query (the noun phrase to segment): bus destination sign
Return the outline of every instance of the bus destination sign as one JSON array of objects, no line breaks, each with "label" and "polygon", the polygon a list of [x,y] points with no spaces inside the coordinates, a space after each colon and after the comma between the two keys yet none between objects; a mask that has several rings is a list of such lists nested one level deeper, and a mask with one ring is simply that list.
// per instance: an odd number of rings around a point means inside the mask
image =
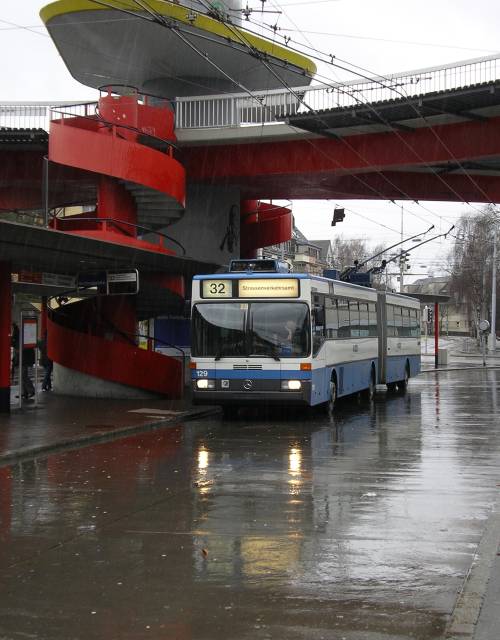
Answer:
[{"label": "bus destination sign", "polygon": [[203,298],[229,298],[233,297],[232,290],[232,280],[226,280],[222,279],[214,280],[202,280],[202,290],[201,294]]},{"label": "bus destination sign", "polygon": [[205,299],[236,298],[295,298],[299,297],[299,280],[295,278],[262,278],[252,279],[243,278],[238,280],[220,279],[212,279],[202,280],[201,289],[201,297]]},{"label": "bus destination sign", "polygon": [[294,298],[299,297],[299,280],[294,278],[272,279],[239,279],[239,298]]}]

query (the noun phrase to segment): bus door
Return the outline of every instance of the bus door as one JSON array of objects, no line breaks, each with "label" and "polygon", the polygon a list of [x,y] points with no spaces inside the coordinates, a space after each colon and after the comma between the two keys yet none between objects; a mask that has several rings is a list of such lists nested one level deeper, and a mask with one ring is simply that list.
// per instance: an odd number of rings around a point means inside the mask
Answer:
[{"label": "bus door", "polygon": [[378,346],[379,378],[378,383],[382,384],[386,383],[387,364],[386,360],[387,356],[387,317],[386,296],[385,292],[378,292],[377,305]]},{"label": "bus door", "polygon": [[327,366],[327,352],[325,340],[326,336],[325,295],[314,294],[311,313],[312,335],[312,350],[313,354],[312,363],[312,378],[311,401],[312,405],[319,404],[327,401],[330,388],[330,381],[331,373]]}]

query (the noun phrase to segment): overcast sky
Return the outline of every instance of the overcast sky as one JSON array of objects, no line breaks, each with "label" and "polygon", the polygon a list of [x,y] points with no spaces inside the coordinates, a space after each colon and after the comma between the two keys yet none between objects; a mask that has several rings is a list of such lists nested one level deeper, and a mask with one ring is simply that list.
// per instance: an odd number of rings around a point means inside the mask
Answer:
[{"label": "overcast sky", "polygon": [[[499,51],[498,30],[500,23],[500,3],[489,0],[421,0],[417,3],[406,0],[288,0],[281,2],[266,0],[265,10],[279,10],[283,13],[260,13],[261,1],[249,0],[249,5],[255,9],[251,19],[280,27],[279,34],[291,37],[293,45],[304,44],[380,74],[423,68],[491,54]],[[81,85],[72,79],[42,26],[38,13],[44,3],[36,0],[3,0],[0,4],[0,55],[2,74],[0,101],[27,100],[72,100],[94,99],[97,92]],[[348,237],[363,238],[374,244],[381,243],[392,244],[397,241],[401,222],[401,203],[351,201],[342,203],[346,208],[346,221],[335,227],[330,226],[334,201],[295,201],[293,208],[298,226],[311,239],[331,238],[339,232]],[[464,212],[471,209],[460,203],[423,203],[419,206],[413,203],[403,203],[405,236],[425,230],[432,223],[443,232]],[[436,241],[419,250],[412,262],[415,271],[424,272],[441,264],[448,246]],[[352,78],[342,71],[324,64],[320,69],[321,74],[333,80]]]}]

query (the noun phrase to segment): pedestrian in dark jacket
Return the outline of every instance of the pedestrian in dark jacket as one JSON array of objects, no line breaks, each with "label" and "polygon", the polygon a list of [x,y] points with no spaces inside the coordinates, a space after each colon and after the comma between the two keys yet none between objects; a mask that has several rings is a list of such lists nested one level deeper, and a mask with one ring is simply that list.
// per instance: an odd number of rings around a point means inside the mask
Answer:
[{"label": "pedestrian in dark jacket", "polygon": [[44,378],[42,384],[42,389],[45,391],[52,391],[52,383],[51,378],[53,367],[53,362],[49,358],[47,352],[47,334],[46,332],[42,339],[38,341],[37,345],[40,351],[40,363],[44,370]]},{"label": "pedestrian in dark jacket", "polygon": [[19,366],[19,328],[16,322],[12,323],[11,340],[12,353],[11,366],[11,377],[14,378],[15,369]]},{"label": "pedestrian in dark jacket", "polygon": [[22,353],[22,397],[26,399],[32,398],[35,393],[35,389],[29,373],[35,363],[35,349],[32,347],[24,347]]}]

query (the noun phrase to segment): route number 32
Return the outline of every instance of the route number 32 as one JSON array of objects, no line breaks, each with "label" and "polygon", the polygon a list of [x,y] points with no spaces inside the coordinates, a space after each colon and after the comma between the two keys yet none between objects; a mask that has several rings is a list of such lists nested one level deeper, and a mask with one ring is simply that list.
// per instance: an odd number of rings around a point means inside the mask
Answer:
[{"label": "route number 32", "polygon": [[232,294],[231,281],[227,280],[204,280],[203,283],[202,297],[207,298],[226,298],[231,297]]},{"label": "route number 32", "polygon": [[226,287],[225,283],[211,283],[209,288],[212,295],[218,295],[216,294],[224,295],[226,292]]}]

